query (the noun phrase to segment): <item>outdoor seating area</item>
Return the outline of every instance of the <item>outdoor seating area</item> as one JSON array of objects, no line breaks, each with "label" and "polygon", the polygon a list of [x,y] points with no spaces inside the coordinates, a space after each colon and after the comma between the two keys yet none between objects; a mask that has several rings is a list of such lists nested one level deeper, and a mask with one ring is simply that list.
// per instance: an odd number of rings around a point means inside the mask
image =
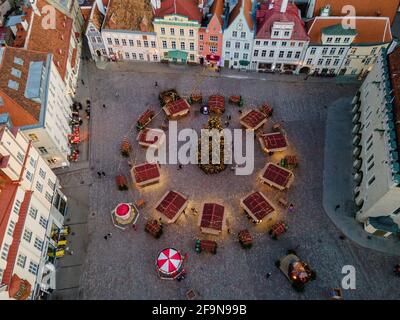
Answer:
[{"label": "outdoor seating area", "polygon": [[262,127],[267,121],[267,116],[263,113],[260,111],[254,109],[245,113],[240,119],[240,124],[245,128],[250,130],[254,130],[254,131]]},{"label": "outdoor seating area", "polygon": [[131,174],[133,179],[138,187],[143,187],[156,183],[158,183],[160,179],[160,173],[159,166],[156,164],[145,163],[134,166],[131,170]]},{"label": "outdoor seating area", "polygon": [[180,193],[172,190],[167,192],[157,204],[155,209],[157,213],[159,213],[161,220],[165,223],[174,223],[184,211],[187,207],[188,199]]},{"label": "outdoor seating area", "polygon": [[289,188],[293,182],[294,178],[294,174],[289,170],[269,162],[265,166],[260,175],[261,182],[276,188],[280,190],[284,190]]}]

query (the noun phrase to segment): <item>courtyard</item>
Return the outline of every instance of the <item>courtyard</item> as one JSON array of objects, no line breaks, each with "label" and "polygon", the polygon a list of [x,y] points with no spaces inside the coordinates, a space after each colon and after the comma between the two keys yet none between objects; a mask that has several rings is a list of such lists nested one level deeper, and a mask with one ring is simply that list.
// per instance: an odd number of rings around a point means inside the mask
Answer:
[{"label": "courtyard", "polygon": [[[341,234],[325,213],[322,204],[323,193],[324,145],[327,110],[334,107],[338,100],[350,104],[359,84],[355,83],[340,83],[334,79],[312,79],[304,80],[302,76],[258,75],[234,72],[218,73],[207,72],[200,75],[200,67],[188,67],[156,65],[136,67],[132,65],[111,65],[100,71],[93,63],[86,63],[92,110],[90,138],[90,168],[89,209],[87,220],[87,241],[80,285],[80,299],[185,299],[185,293],[190,289],[195,290],[201,299],[329,299],[331,288],[340,286],[343,266],[352,265],[356,268],[357,289],[343,292],[345,299],[397,299],[397,281],[393,281],[392,267],[399,261],[394,257],[359,247],[347,239],[340,239]],[[237,176],[229,169],[215,175],[207,175],[195,165],[186,165],[179,171],[177,165],[161,165],[161,183],[140,189],[133,187],[124,192],[118,191],[115,184],[115,176],[121,173],[129,177],[128,163],[120,154],[120,144],[126,136],[134,147],[133,153],[136,164],[145,162],[145,150],[136,143],[136,120],[151,105],[156,111],[160,110],[158,98],[159,91],[174,88],[182,95],[189,95],[194,88],[201,91],[205,100],[209,95],[219,93],[227,100],[230,95],[239,94],[244,97],[243,113],[266,102],[274,108],[274,114],[265,126],[265,131],[270,132],[273,123],[281,123],[287,135],[291,153],[298,156],[301,164],[294,171],[295,181],[288,191],[281,192],[260,183],[257,176],[268,161],[277,163],[282,156],[276,153],[271,157],[262,151],[259,142],[255,141],[255,170],[250,176]],[[189,197],[189,208],[195,207],[200,213],[204,202],[216,202],[225,206],[230,234],[225,230],[220,236],[202,235],[197,223],[199,218],[188,210],[173,224],[164,226],[164,232],[160,239],[155,239],[143,231],[146,221],[155,217],[154,207],[167,190],[175,190]],[[288,232],[275,241],[267,234],[267,221],[255,226],[243,214],[239,204],[242,197],[256,190],[261,191],[271,200],[289,226]],[[294,291],[285,277],[274,265],[275,261],[292,248],[317,271],[317,280],[307,285],[304,294]],[[155,271],[155,260],[159,251],[166,247],[173,247],[189,257],[186,262],[187,277],[181,282],[160,280]],[[133,202],[143,198],[146,204],[141,210],[136,229],[121,231],[114,227],[109,213],[120,202]],[[200,105],[192,105],[190,115],[178,121],[178,127],[200,130],[207,121],[207,116],[200,114]],[[215,240],[218,244],[217,255],[206,253],[197,254],[194,249],[196,238]],[[243,250],[238,243],[236,233],[247,228],[255,238],[251,250]],[[227,104],[222,120],[231,115],[230,128],[240,128],[238,107]],[[290,201],[296,209],[290,214],[278,206],[277,199],[285,193]],[[149,127],[158,128],[164,120],[163,112],[150,123]],[[96,171],[105,171],[106,177],[98,178]],[[111,232],[113,236],[106,241],[103,236]],[[271,277],[265,277],[271,271]]]}]

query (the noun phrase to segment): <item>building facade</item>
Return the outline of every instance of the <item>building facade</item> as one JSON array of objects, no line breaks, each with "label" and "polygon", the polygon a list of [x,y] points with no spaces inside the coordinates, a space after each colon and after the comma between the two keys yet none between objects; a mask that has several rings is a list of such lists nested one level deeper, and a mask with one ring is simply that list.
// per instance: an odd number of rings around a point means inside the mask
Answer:
[{"label": "building facade", "polygon": [[2,125],[0,129],[0,179],[1,183],[0,190],[0,214],[2,218],[0,226],[0,243],[1,247],[0,260],[0,299],[35,299],[50,289],[55,289],[55,268],[48,256],[51,228],[55,223],[62,226],[64,212],[60,212],[52,218],[52,214],[59,210],[53,206],[54,194],[60,194],[57,178],[46,163],[32,146],[30,141],[17,129]]},{"label": "building facade", "polygon": [[400,130],[398,119],[400,118],[399,87],[398,73],[400,69],[399,65],[400,59],[400,49],[390,55],[391,67],[389,68],[386,50],[382,49],[374,66],[366,78],[353,101],[353,141],[354,149],[353,153],[354,159],[354,193],[355,203],[358,209],[356,217],[358,221],[362,222],[366,231],[373,234],[386,237],[393,233],[399,232],[400,220],[400,175],[398,134]]},{"label": "building facade", "polygon": [[252,70],[272,72],[273,71],[298,73],[301,67],[307,49],[309,38],[306,31],[304,23],[299,15],[299,11],[295,4],[291,3],[287,0],[278,0],[263,3],[257,11],[256,16],[257,22],[256,35],[254,41],[251,66]]},{"label": "building facade", "polygon": [[199,50],[198,46],[199,32],[203,16],[202,13],[202,5],[195,0],[164,0],[159,4],[159,8],[155,8],[155,17],[153,22],[155,31],[157,35],[157,43],[160,54],[162,60],[185,63],[199,63]]},{"label": "building facade", "polygon": [[14,125],[20,127],[26,136],[31,140],[33,145],[52,168],[65,166],[69,165],[68,157],[70,153],[68,141],[68,136],[71,132],[69,124],[71,112],[72,99],[70,95],[65,94],[66,90],[64,82],[59,73],[52,55],[18,48],[5,47],[0,49],[0,105],[3,113],[7,113]]},{"label": "building facade", "polygon": [[224,67],[238,69],[249,69],[252,53],[252,49],[255,30],[255,25],[253,13],[255,9],[255,5],[252,0],[239,0],[230,13],[227,26],[224,31],[223,42],[223,51]]}]

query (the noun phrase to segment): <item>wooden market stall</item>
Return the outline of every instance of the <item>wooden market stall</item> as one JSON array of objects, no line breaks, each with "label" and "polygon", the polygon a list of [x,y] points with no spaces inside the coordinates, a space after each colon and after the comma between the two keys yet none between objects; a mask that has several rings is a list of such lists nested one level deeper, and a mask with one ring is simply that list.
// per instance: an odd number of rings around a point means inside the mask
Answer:
[{"label": "wooden market stall", "polygon": [[247,112],[242,116],[240,118],[240,124],[247,129],[252,130],[256,130],[262,127],[267,121],[267,116],[261,112],[253,109]]},{"label": "wooden market stall", "polygon": [[294,178],[294,174],[289,170],[281,167],[270,162],[269,161],[263,169],[260,175],[260,178],[262,182],[276,188],[280,190],[284,190],[290,187],[293,182]]},{"label": "wooden market stall", "polygon": [[163,222],[168,223],[174,223],[179,217],[187,207],[188,203],[188,199],[180,193],[176,191],[170,191],[166,192],[159,202],[157,204],[155,209],[159,214]]},{"label": "wooden market stall", "polygon": [[240,201],[240,205],[245,211],[253,220],[256,223],[261,223],[264,218],[269,217],[275,212],[275,208],[270,201],[262,192],[257,191],[249,194]]},{"label": "wooden market stall", "polygon": [[131,170],[132,179],[136,182],[137,187],[142,187],[150,185],[156,183],[158,183],[160,179],[160,173],[159,166],[156,164],[147,163],[143,163],[133,167]]},{"label": "wooden market stall", "polygon": [[225,211],[224,206],[214,203],[204,203],[203,210],[199,220],[199,225],[202,232],[215,235],[219,235],[222,231],[225,226],[226,221],[225,220]]},{"label": "wooden market stall", "polygon": [[285,134],[281,132],[274,132],[272,133],[266,133],[259,136],[259,141],[263,150],[267,153],[285,151],[288,147],[288,143]]}]

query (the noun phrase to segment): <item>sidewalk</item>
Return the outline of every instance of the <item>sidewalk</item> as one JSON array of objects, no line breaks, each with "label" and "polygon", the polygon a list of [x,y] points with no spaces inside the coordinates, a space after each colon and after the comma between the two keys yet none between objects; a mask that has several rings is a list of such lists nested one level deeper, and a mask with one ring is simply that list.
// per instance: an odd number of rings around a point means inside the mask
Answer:
[{"label": "sidewalk", "polygon": [[[323,205],[327,214],[334,223],[346,237],[363,247],[394,255],[400,256],[400,241],[397,237],[392,236],[387,239],[371,235],[363,230],[363,225],[354,219],[356,211],[353,200],[352,151],[353,150],[351,133],[352,127],[351,104],[351,100],[347,99],[340,99],[328,108],[326,133],[325,138],[324,172],[323,181]],[[340,205],[339,209],[335,211],[335,205]]]}]

